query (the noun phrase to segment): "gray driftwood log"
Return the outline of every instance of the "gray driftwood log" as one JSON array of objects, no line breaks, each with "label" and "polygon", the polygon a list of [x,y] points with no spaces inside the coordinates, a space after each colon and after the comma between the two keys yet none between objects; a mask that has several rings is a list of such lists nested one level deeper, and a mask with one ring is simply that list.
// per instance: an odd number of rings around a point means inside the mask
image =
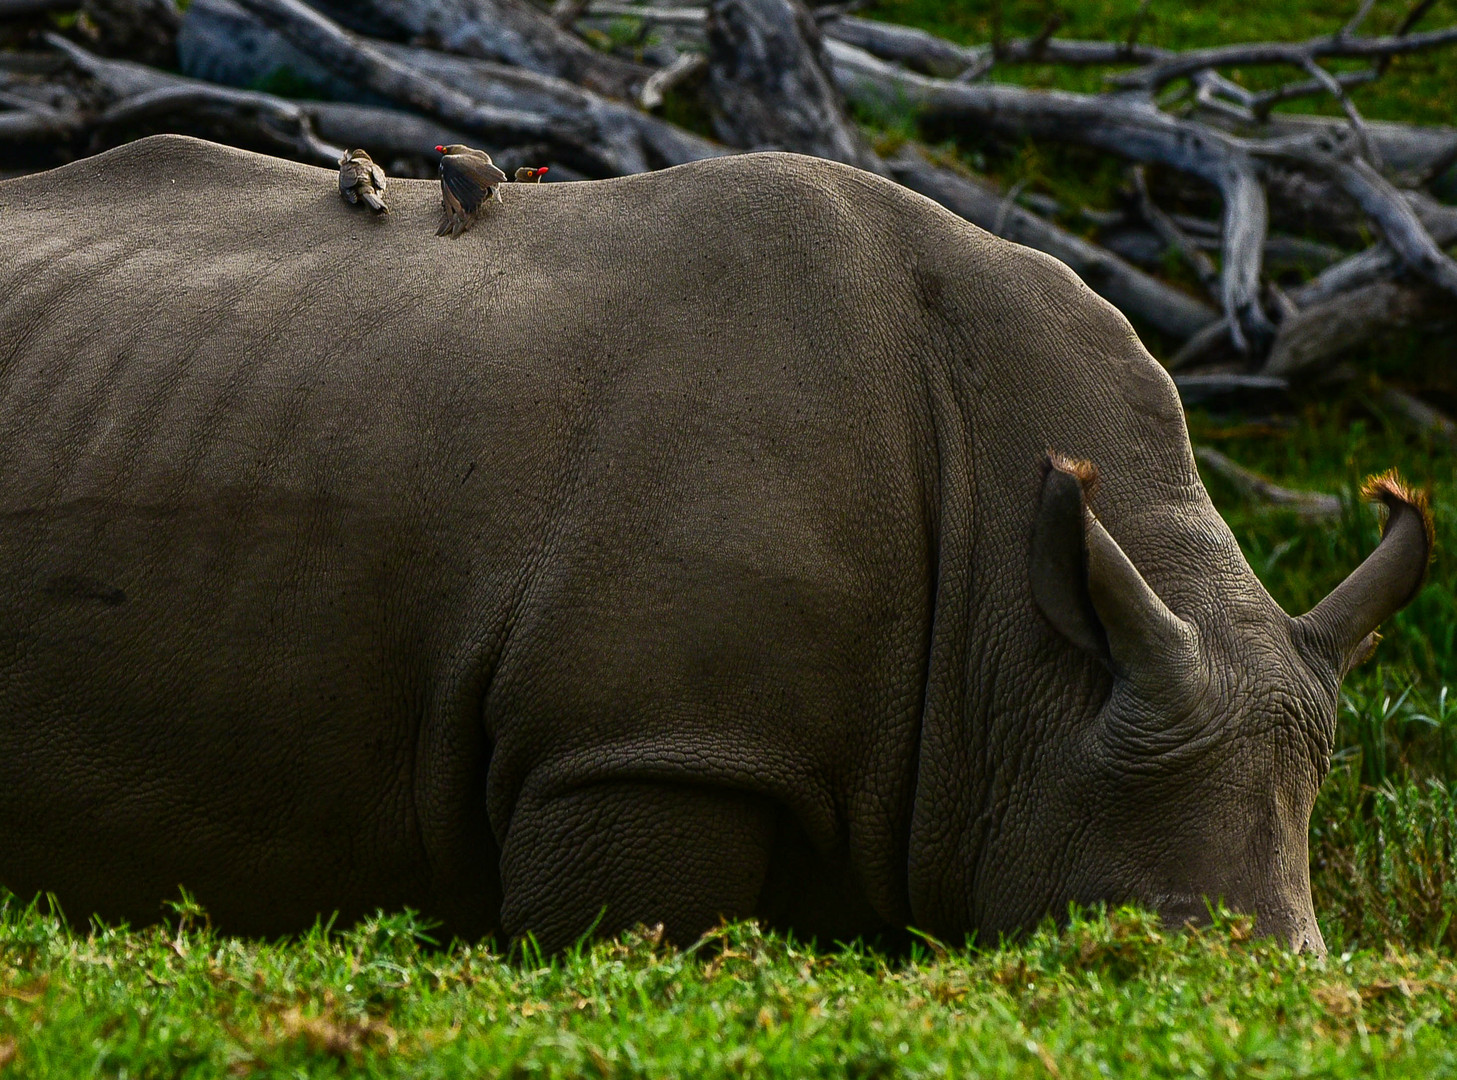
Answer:
[{"label": "gray driftwood log", "polygon": [[1254,161],[1240,140],[1213,129],[1169,116],[1141,95],[1091,95],[1054,91],[1036,91],[1005,84],[972,84],[931,78],[896,68],[841,42],[826,43],[836,78],[848,96],[882,108],[886,103],[911,105],[928,121],[1020,137],[1033,136],[1083,144],[1137,162],[1164,164],[1204,180],[1218,190],[1223,200],[1221,299],[1238,347],[1262,353],[1274,330],[1260,303],[1260,282],[1267,217],[1265,198]]},{"label": "gray driftwood log", "polygon": [[713,0],[708,9],[707,36],[709,51],[707,89],[716,134],[727,144],[749,150],[782,149],[823,157],[882,173],[886,170],[846,114],[839,91],[826,69],[820,32],[811,14],[800,0]]},{"label": "gray driftwood log", "polygon": [[503,63],[576,83],[599,94],[622,99],[634,99],[653,70],[592,48],[588,43],[526,0],[310,0],[311,4],[342,25],[359,33],[426,45],[443,51]]}]

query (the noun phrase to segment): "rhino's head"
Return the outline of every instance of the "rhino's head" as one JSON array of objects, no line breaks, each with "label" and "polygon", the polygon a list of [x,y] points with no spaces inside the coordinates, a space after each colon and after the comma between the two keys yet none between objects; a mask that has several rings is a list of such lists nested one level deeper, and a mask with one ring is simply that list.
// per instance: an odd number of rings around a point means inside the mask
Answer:
[{"label": "rhino's head", "polygon": [[1155,906],[1171,923],[1203,917],[1212,898],[1257,916],[1257,928],[1315,952],[1325,951],[1310,899],[1307,838],[1311,809],[1332,753],[1339,685],[1346,672],[1374,648],[1376,627],[1412,599],[1422,583],[1432,546],[1432,525],[1425,503],[1390,475],[1368,483],[1366,495],[1384,503],[1389,513],[1381,543],[1362,565],[1313,610],[1294,619],[1284,613],[1258,584],[1226,529],[1201,528],[1197,537],[1143,538],[1138,549],[1147,564],[1157,563],[1166,593],[1162,598],[1089,507],[1087,469],[1056,460],[1047,470],[1034,532],[1031,579],[1036,604],[1063,638],[1098,658],[1112,674],[1111,689],[1095,721],[1081,726],[1064,787],[1065,812],[1082,824],[1060,859],[1069,877],[1058,888],[1065,900],[1135,900]]}]

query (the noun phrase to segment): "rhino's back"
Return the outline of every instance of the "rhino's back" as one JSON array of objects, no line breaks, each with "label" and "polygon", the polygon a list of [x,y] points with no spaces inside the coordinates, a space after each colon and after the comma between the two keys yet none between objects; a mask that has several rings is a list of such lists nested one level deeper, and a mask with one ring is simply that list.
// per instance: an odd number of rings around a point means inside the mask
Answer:
[{"label": "rhino's back", "polygon": [[[620,661],[623,645],[576,629],[608,623],[647,642],[636,654],[684,666],[648,697],[749,683],[766,654],[800,683],[758,698],[780,710],[840,679],[829,701],[845,724],[889,710],[905,744],[917,688],[892,682],[885,655],[915,678],[927,607],[922,469],[930,440],[917,366],[940,345],[899,230],[921,213],[890,185],[837,166],[779,155],[595,184],[511,186],[462,239],[437,239],[438,185],[394,180],[385,219],[343,204],[332,173],[177,137],[156,137],[0,190],[0,557],[0,819],[36,823],[0,842],[0,882],[137,918],[186,881],[232,926],[273,932],[322,911],[410,903],[489,924],[482,717],[491,677],[506,674],[538,703]],[[735,741],[788,738],[785,760],[827,732],[768,725]],[[570,679],[541,686],[539,653],[554,648]],[[685,648],[695,632],[712,637],[708,651]]]}]

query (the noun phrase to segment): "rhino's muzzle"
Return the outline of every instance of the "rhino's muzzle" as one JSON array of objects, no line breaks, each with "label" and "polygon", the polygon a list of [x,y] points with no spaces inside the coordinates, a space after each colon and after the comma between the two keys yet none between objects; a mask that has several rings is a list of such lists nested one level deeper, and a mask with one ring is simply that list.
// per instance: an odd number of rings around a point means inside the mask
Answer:
[{"label": "rhino's muzzle", "polygon": [[[1269,904],[1235,905],[1234,910],[1253,910],[1255,914],[1255,933],[1262,937],[1272,937],[1289,945],[1293,951],[1310,953],[1323,958],[1328,952],[1312,908],[1307,905],[1301,911],[1287,903],[1276,902]],[[1154,905],[1166,927],[1174,929],[1190,926],[1203,926],[1210,922],[1211,902],[1203,896],[1169,896],[1159,898]]]}]

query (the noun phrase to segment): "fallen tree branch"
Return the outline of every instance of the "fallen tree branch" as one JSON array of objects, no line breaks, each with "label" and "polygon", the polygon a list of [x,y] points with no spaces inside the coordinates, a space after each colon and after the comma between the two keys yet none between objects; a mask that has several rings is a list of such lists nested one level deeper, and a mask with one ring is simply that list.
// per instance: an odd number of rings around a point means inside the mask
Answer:
[{"label": "fallen tree branch", "polygon": [[0,141],[11,142],[37,142],[65,140],[73,136],[84,127],[84,117],[78,112],[53,109],[35,102],[28,102],[23,106],[12,111],[0,113]]},{"label": "fallen tree branch", "polygon": [[1034,38],[1006,41],[997,45],[961,46],[918,29],[855,17],[841,17],[822,23],[826,36],[862,49],[881,59],[905,64],[917,71],[941,77],[965,77],[968,71],[990,66],[990,61],[1013,64],[1026,63],[1048,63],[1087,66],[1107,64],[1148,63],[1171,55],[1167,50],[1129,43]]},{"label": "fallen tree branch", "polygon": [[661,7],[644,4],[621,3],[610,0],[592,0],[585,13],[594,17],[622,17],[640,19],[647,22],[702,30],[706,25],[708,14],[704,7]]},{"label": "fallen tree branch", "polygon": [[1379,58],[1440,48],[1457,42],[1457,26],[1425,33],[1373,38],[1344,37],[1338,34],[1295,43],[1251,43],[1185,51],[1137,70],[1110,75],[1108,80],[1115,85],[1152,93],[1173,80],[1190,76],[1200,71],[1224,67],[1244,67],[1262,65],[1285,65],[1304,67],[1307,62],[1327,58]]},{"label": "fallen tree branch", "polygon": [[229,120],[251,129],[264,126],[276,134],[278,141],[290,146],[300,158],[325,166],[336,166],[347,148],[325,142],[316,135],[307,113],[295,103],[266,94],[204,84],[183,84],[180,79],[178,85],[163,87],[126,98],[104,111],[96,121],[96,126],[104,128],[156,117],[196,113]]},{"label": "fallen tree branch", "polygon": [[[1395,251],[1383,242],[1372,246],[1329,267],[1310,281],[1291,290],[1289,295],[1299,308],[1307,307],[1368,284],[1393,277],[1401,269],[1402,261]],[[1435,243],[1443,247],[1457,242],[1457,207],[1445,206],[1423,192],[1407,191],[1401,193]]]},{"label": "fallen tree branch", "polygon": [[[465,134],[438,121],[405,111],[339,102],[299,101],[298,106],[310,119],[320,138],[354,147],[365,147],[382,162],[392,157],[434,157],[430,149],[437,145],[469,141]],[[493,157],[499,162],[502,158],[493,152]]]},{"label": "fallen tree branch", "polygon": [[[103,129],[162,116],[194,115],[204,119],[221,120],[290,151],[302,159],[326,166],[336,165],[345,148],[323,140],[315,133],[309,114],[300,104],[266,93],[228,88],[181,77],[133,62],[98,57],[58,34],[47,34],[46,41],[65,54],[69,61],[117,99],[96,117],[70,116],[61,135],[70,136],[84,130]],[[5,134],[0,123],[0,138]]]},{"label": "fallen tree branch", "polygon": [[[1274,107],[1287,101],[1329,92],[1329,83],[1320,77],[1286,83],[1274,89],[1253,94],[1247,107],[1252,121],[1265,123]],[[1337,73],[1331,76],[1343,92],[1378,79],[1381,73],[1374,67],[1357,71]]]},{"label": "fallen tree branch", "polygon": [[1005,84],[970,84],[934,79],[895,68],[854,47],[835,41],[826,42],[837,79],[851,99],[882,107],[888,102],[913,106],[927,120],[1022,138],[1032,136],[1092,146],[1136,162],[1159,163],[1201,178],[1218,189],[1223,198],[1221,299],[1241,351],[1261,352],[1274,331],[1260,304],[1260,276],[1268,217],[1264,193],[1252,159],[1241,140],[1204,125],[1167,116],[1147,100],[1133,95],[1093,95],[1033,90]]},{"label": "fallen tree branch", "polygon": [[1191,268],[1204,287],[1218,299],[1219,295],[1218,271],[1211,259],[1187,238],[1177,224],[1154,203],[1148,188],[1143,166],[1135,165],[1132,170],[1135,191],[1142,217],[1169,248],[1177,252]]},{"label": "fallen tree branch", "polygon": [[1342,355],[1368,343],[1387,330],[1411,325],[1435,314],[1428,291],[1394,281],[1378,281],[1372,284],[1337,294],[1302,309],[1281,323],[1262,373],[1283,377],[1306,376],[1327,366]]},{"label": "fallen tree branch", "polygon": [[1384,386],[1378,396],[1378,403],[1387,410],[1402,419],[1421,433],[1457,445],[1457,423],[1438,410],[1407,393],[1394,387]]},{"label": "fallen tree branch", "polygon": [[[576,133],[576,138],[521,139],[506,133],[492,140],[498,144],[534,142],[554,148],[552,158],[590,176],[622,175],[728,153],[727,149],[658,118],[562,80],[530,70],[408,46],[375,41],[373,48],[394,62],[478,102],[538,117],[545,129]],[[378,104],[365,84],[342,78],[229,0],[192,0],[178,50],[185,70],[236,85],[256,85],[281,69],[311,85],[322,96],[362,104]],[[468,134],[466,127],[440,115],[436,121]]]},{"label": "fallen tree branch", "polygon": [[1254,152],[1281,160],[1292,161],[1317,170],[1330,177],[1376,226],[1391,249],[1410,270],[1457,297],[1457,262],[1443,252],[1406,198],[1367,161],[1345,156],[1338,145],[1333,148],[1323,145],[1325,140],[1275,140],[1257,147]]},{"label": "fallen tree branch", "polygon": [[1173,380],[1185,407],[1230,398],[1236,399],[1244,406],[1254,396],[1276,397],[1284,395],[1289,389],[1288,381],[1277,377],[1232,373],[1174,375]]},{"label": "fallen tree branch", "polygon": [[[303,4],[300,0],[236,0],[239,4],[304,52],[312,56],[343,77],[414,110],[458,126],[467,131],[517,139],[555,140],[565,134],[551,131],[544,117],[482,105],[469,97],[398,62]],[[566,137],[581,139],[580,131]]]},{"label": "fallen tree branch", "polygon": [[1323,68],[1313,59],[1308,59],[1303,65],[1315,81],[1321,83],[1342,108],[1360,144],[1363,156],[1373,167],[1379,170],[1381,166],[1381,159],[1364,121],[1351,99],[1339,81]]},{"label": "fallen tree branch", "polygon": [[311,0],[331,19],[356,32],[424,45],[447,52],[511,65],[576,83],[603,96],[634,101],[652,69],[596,49],[526,0]]},{"label": "fallen tree branch", "polygon": [[706,56],[696,53],[684,53],[671,65],[656,72],[644,83],[638,103],[642,109],[651,111],[662,105],[668,92],[685,82],[696,77],[707,68],[708,61]]},{"label": "fallen tree branch", "polygon": [[1095,291],[1128,315],[1172,338],[1183,340],[1218,318],[1214,309],[1130,265],[1104,249],[1025,210],[978,181],[932,164],[919,152],[908,146],[888,161],[893,177],[904,185],[937,202],[971,222],[1006,239],[1040,250],[1063,261]]},{"label": "fallen tree branch", "polygon": [[812,16],[799,0],[712,0],[707,31],[709,50],[707,88],[715,132],[724,142],[747,150],[784,149],[835,160],[882,174],[885,169],[846,114],[840,94],[823,61],[822,38]]},{"label": "fallen tree branch", "polygon": [[1240,465],[1219,451],[1204,445],[1195,445],[1194,452],[1197,461],[1233,487],[1244,497],[1278,508],[1291,510],[1307,521],[1327,520],[1341,517],[1344,507],[1343,501],[1338,496],[1318,492],[1294,490],[1277,485],[1254,472]]}]

